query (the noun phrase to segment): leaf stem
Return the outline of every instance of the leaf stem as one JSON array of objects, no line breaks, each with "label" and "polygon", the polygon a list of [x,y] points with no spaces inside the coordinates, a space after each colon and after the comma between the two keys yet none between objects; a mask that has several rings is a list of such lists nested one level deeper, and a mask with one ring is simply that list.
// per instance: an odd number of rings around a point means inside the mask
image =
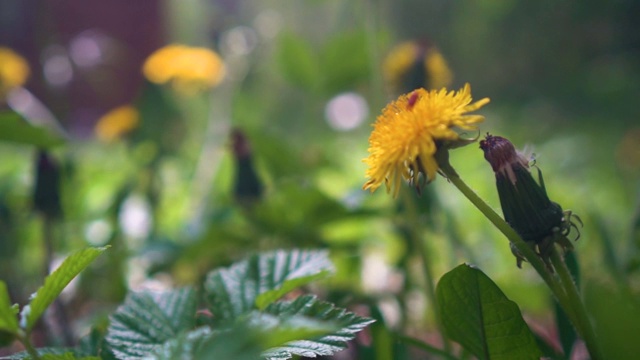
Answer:
[{"label": "leaf stem", "polygon": [[577,286],[555,244],[551,250],[551,261],[567,294],[569,305],[573,312],[575,318],[574,326],[584,341],[593,360],[602,359],[602,355],[597,341],[596,336],[579,293]]}]

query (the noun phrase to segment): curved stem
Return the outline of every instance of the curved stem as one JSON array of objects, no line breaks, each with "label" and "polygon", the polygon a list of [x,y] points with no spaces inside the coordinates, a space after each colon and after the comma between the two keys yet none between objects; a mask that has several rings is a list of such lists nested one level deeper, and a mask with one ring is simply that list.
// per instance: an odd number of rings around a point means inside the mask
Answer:
[{"label": "curved stem", "polygon": [[596,336],[579,293],[577,286],[555,244],[552,248],[551,259],[553,266],[559,276],[567,295],[570,307],[573,311],[576,322],[574,324],[578,332],[584,341],[593,360],[602,358],[598,343],[597,344]]},{"label": "curved stem", "polygon": [[559,277],[554,276],[547,268],[544,263],[537,255],[505,221],[469,187],[462,180],[450,166],[444,166],[440,169],[456,187],[503,233],[522,255],[534,268],[546,283],[586,344],[592,359],[602,359],[594,332],[575,284],[564,262],[559,255],[554,245],[552,252],[551,261]]},{"label": "curved stem", "polygon": [[550,288],[561,304],[565,302],[566,296],[561,285],[558,281],[547,269],[544,263],[535,253],[508,224],[482,199],[470,188],[466,184],[452,169],[440,168],[452,184],[458,188],[471,202],[480,211],[494,224],[499,231],[501,231],[523,256],[534,268]]},{"label": "curved stem", "polygon": [[29,335],[20,330],[18,334],[17,335],[18,340],[24,345],[27,352],[30,356],[31,359],[36,360],[40,360],[40,357],[36,349],[34,348],[29,339]]}]

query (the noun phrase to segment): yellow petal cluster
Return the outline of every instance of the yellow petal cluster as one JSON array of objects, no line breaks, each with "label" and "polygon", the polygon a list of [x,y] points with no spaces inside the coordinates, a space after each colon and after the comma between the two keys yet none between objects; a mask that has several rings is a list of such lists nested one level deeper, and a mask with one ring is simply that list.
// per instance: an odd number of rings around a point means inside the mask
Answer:
[{"label": "yellow petal cluster", "polygon": [[392,191],[396,197],[403,180],[418,181],[417,176],[422,172],[429,182],[434,179],[439,167],[434,155],[440,141],[457,141],[460,135],[454,129],[475,130],[475,125],[485,119],[480,115],[466,115],[466,113],[479,109],[490,101],[488,97],[472,103],[471,88],[468,83],[458,91],[449,91],[445,89],[428,91],[422,88],[401,96],[385,107],[373,126],[374,128],[369,139],[369,156],[362,161],[368,165],[366,175],[369,179],[362,188],[373,192],[384,182],[388,192]]},{"label": "yellow petal cluster", "polygon": [[2,97],[10,90],[16,87],[22,86],[26,81],[29,76],[30,72],[29,66],[26,60],[21,56],[9,48],[4,47],[0,47],[0,97]]},{"label": "yellow petal cluster", "polygon": [[[437,47],[416,41],[407,41],[399,44],[392,49],[387,56],[383,64],[383,71],[386,81],[395,89],[402,89],[402,84],[406,82],[420,84],[429,89],[437,89],[449,86],[452,80],[453,75],[444,58]],[[409,79],[406,77],[416,76],[423,73],[424,78],[418,79]],[[423,69],[415,69],[420,66]]]},{"label": "yellow petal cluster", "polygon": [[192,47],[175,44],[166,46],[157,50],[148,57],[143,66],[143,74],[150,81],[159,84],[171,83],[176,89],[189,91],[206,89],[214,87],[220,83],[224,76],[224,65],[222,60],[218,54],[210,49],[199,47]]},{"label": "yellow petal cluster", "polygon": [[95,133],[99,140],[106,142],[111,142],[130,132],[139,126],[139,112],[132,106],[125,105],[113,109],[101,117],[98,121],[95,128]]}]

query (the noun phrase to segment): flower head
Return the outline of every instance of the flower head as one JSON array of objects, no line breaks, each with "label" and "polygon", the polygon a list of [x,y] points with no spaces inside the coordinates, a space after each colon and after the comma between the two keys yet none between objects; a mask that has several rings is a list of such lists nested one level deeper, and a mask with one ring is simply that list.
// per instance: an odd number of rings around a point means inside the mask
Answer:
[{"label": "flower head", "polygon": [[170,83],[179,90],[189,92],[202,89],[211,88],[219,84],[223,78],[224,74],[224,65],[219,55],[210,49],[198,47],[191,47],[183,45],[169,45],[157,50],[148,57],[143,66],[143,72],[145,76],[149,81],[160,84]]},{"label": "flower head", "polygon": [[96,135],[101,141],[108,142],[113,141],[137,128],[139,124],[139,113],[133,106],[120,106],[110,111],[101,117],[96,124],[95,131]]},{"label": "flower head", "polygon": [[16,87],[22,86],[26,81],[29,76],[30,70],[27,61],[21,56],[9,48],[4,47],[0,47],[0,99],[10,90]]},{"label": "flower head", "polygon": [[482,115],[466,115],[466,113],[477,110],[489,102],[488,97],[472,103],[470,84],[466,84],[460,91],[435,90],[427,91],[421,88],[400,97],[385,107],[373,126],[374,129],[369,139],[369,157],[363,160],[369,167],[366,174],[369,179],[362,188],[369,189],[373,192],[384,182],[388,192],[393,190],[393,195],[397,196],[402,179],[417,181],[421,172],[428,182],[434,179],[439,167],[435,157],[436,151],[446,142],[454,142],[460,139],[454,128],[465,130],[474,130],[476,124],[484,120]]},{"label": "flower head", "polygon": [[385,60],[383,66],[384,74],[387,81],[394,89],[401,91],[409,91],[416,88],[424,87],[428,89],[437,89],[449,86],[453,76],[444,57],[434,45],[426,41],[407,41],[400,44],[393,48]]}]

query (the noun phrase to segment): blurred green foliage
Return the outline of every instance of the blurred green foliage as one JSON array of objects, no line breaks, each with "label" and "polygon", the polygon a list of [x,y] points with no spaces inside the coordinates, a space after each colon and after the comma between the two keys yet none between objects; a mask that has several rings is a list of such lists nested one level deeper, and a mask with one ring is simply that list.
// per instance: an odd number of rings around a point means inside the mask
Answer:
[{"label": "blurred green foliage", "polygon": [[[636,100],[640,94],[640,37],[635,29],[638,1],[626,0],[612,2],[552,1],[383,1],[241,2],[231,7],[223,1],[166,2],[166,41],[202,45],[219,51],[227,65],[227,79],[217,88],[185,96],[165,86],[144,82],[131,102],[141,113],[141,127],[118,142],[102,144],[66,122],[73,112],[64,99],[71,91],[47,86],[43,71],[35,71],[33,82],[47,89],[48,107],[73,136],[66,138],[38,126],[36,120],[4,110],[0,115],[0,276],[6,282],[10,298],[23,306],[42,279],[44,219],[33,212],[34,158],[39,148],[47,147],[61,164],[63,217],[51,229],[56,257],[87,245],[112,247],[83,275],[67,301],[81,334],[88,332],[89,323],[102,321],[124,299],[130,287],[199,284],[212,268],[228,265],[252,252],[282,248],[328,248],[337,274],[322,283],[322,295],[339,305],[363,304],[379,322],[372,332],[378,354],[395,354],[397,359],[415,358],[420,351],[388,339],[397,330],[404,330],[433,345],[436,324],[433,306],[425,297],[419,252],[405,228],[405,209],[381,190],[373,195],[362,192],[369,127],[386,102],[395,96],[383,83],[380,64],[392,45],[404,40],[427,38],[437,44],[455,74],[453,89],[469,81],[476,97],[491,97],[481,129],[510,138],[518,147],[532,144],[551,199],[580,215],[585,224],[575,248],[586,294],[597,328],[604,329],[603,349],[614,358],[637,351],[637,345],[626,337],[640,321],[637,314],[640,253],[638,231],[640,160]],[[507,297],[519,305],[527,320],[554,334],[550,296],[528,265],[518,271],[505,239],[444,178],[438,178],[415,202],[418,239],[425,243],[435,280],[462,262],[473,262],[501,287]],[[237,163],[228,134],[233,127],[242,130],[251,146],[252,164],[265,192],[252,203],[238,202],[233,193]],[[496,209],[499,204],[492,171],[473,145],[451,152],[451,162],[463,179]],[[367,101],[363,122],[350,130],[338,130],[327,121],[326,103],[344,92],[355,92]],[[232,34],[244,34],[245,50],[233,50]],[[363,358],[382,359],[369,347],[358,345]],[[38,39],[41,53],[52,38]],[[148,226],[148,231],[137,234],[134,228]],[[608,314],[607,305],[620,313]]]}]

